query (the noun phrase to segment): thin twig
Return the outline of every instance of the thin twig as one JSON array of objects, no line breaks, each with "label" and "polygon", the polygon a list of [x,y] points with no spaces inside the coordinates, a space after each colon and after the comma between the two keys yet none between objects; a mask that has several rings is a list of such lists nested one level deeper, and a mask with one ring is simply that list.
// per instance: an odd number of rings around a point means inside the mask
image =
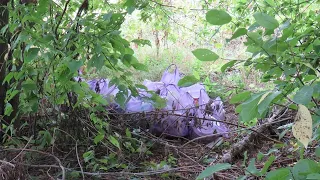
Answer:
[{"label": "thin twig", "polygon": [[12,160],[9,161],[11,162],[15,160],[17,158],[23,153],[21,152],[25,152],[24,151],[27,147],[33,138],[33,135],[32,135],[27,143],[24,147],[19,153],[20,154],[16,155]]},{"label": "thin twig", "polygon": [[15,165],[9,162],[2,160],[0,160],[0,163],[8,165],[12,167],[13,168],[15,168]]},{"label": "thin twig", "polygon": [[68,0],[66,3],[63,11],[61,17],[58,22],[54,32],[56,36],[56,39],[58,39],[58,37],[57,32],[60,25],[62,21],[63,17],[66,12],[68,5],[69,4],[71,0]]},{"label": "thin twig", "polygon": [[[4,149],[1,149],[0,152],[3,151],[19,151],[23,150],[25,151],[34,152],[42,154],[53,157],[58,163],[60,165],[57,167],[61,168],[62,172],[62,180],[65,180],[66,176],[65,169],[60,160],[60,159],[53,155],[48,153],[32,149],[28,149],[14,148],[8,148]],[[51,165],[50,167],[52,167]]]}]

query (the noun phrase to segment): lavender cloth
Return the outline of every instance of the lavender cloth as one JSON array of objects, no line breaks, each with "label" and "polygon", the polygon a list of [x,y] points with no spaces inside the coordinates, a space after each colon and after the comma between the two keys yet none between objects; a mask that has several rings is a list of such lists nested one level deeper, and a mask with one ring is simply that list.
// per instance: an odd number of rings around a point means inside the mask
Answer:
[{"label": "lavender cloth", "polygon": [[[204,86],[198,83],[191,86],[182,88],[178,87],[178,82],[180,79],[179,71],[176,65],[172,64],[164,72],[160,82],[153,82],[146,79],[143,84],[147,87],[148,91],[158,92],[160,96],[167,100],[166,107],[161,110],[165,112],[171,112],[165,117],[159,116],[160,121],[151,123],[150,132],[159,135],[163,133],[174,136],[185,137],[192,139],[205,136],[208,136],[208,138],[201,139],[206,142],[213,140],[214,136],[209,136],[217,133],[223,135],[224,137],[228,137],[228,129],[224,123],[213,121],[216,120],[225,120],[225,111],[223,107],[223,103],[219,97],[213,100],[211,100],[205,90]],[[109,103],[116,103],[110,100],[118,94],[120,92],[116,85],[109,86],[110,81],[107,79],[95,79],[86,81],[88,84],[90,89],[102,95],[107,99]],[[153,104],[150,102],[145,101],[144,97],[151,97],[150,93],[144,90],[139,90],[140,97],[131,97],[126,104],[124,111],[127,112],[149,112],[155,110]],[[168,69],[172,66],[176,66],[173,73],[169,73]],[[80,77],[75,77],[76,82],[84,79]],[[207,120],[203,120],[204,117]]]}]

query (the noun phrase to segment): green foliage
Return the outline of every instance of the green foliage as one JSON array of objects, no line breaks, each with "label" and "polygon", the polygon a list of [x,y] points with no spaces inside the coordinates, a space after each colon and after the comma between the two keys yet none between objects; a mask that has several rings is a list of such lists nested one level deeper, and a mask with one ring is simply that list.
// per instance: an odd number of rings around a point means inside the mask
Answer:
[{"label": "green foliage", "polygon": [[178,85],[178,86],[183,87],[187,87],[192,85],[200,81],[199,80],[199,79],[192,75],[193,76],[186,76],[179,80]]},{"label": "green foliage", "polygon": [[198,179],[202,179],[210,176],[216,172],[218,172],[222,170],[225,170],[231,168],[231,165],[227,163],[222,163],[220,164],[216,164],[212,166],[207,167],[204,171],[201,172],[197,178]]},{"label": "green foliage", "polygon": [[210,24],[215,25],[221,25],[229,23],[232,19],[230,15],[224,11],[222,10],[213,9],[213,10],[208,11],[206,15],[206,19]]},{"label": "green foliage", "polygon": [[214,61],[218,59],[219,57],[218,55],[211,51],[207,49],[197,49],[193,51],[192,50],[193,55],[198,59],[201,61]]}]

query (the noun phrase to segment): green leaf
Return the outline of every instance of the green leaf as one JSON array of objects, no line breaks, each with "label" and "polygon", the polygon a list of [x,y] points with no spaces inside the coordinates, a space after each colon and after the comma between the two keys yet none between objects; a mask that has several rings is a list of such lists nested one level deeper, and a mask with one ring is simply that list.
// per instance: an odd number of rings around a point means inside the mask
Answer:
[{"label": "green leaf", "polygon": [[197,178],[197,180],[202,179],[203,179],[212,175],[213,174],[222,170],[225,170],[231,168],[231,165],[228,163],[218,163],[218,164],[211,166],[207,167],[204,171],[201,172]]},{"label": "green leaf", "polygon": [[11,116],[9,115],[13,112],[13,108],[11,104],[10,103],[6,103],[5,108],[5,110],[4,115],[7,116]]},{"label": "green leaf", "polygon": [[310,102],[312,98],[313,92],[313,88],[310,86],[306,86],[308,85],[304,86],[295,94],[295,95],[293,99],[294,102],[298,104],[308,105]]},{"label": "green leaf", "polygon": [[273,6],[277,6],[276,5],[273,0],[265,0],[269,5],[275,7]]},{"label": "green leaf", "polygon": [[78,69],[79,71],[79,69],[83,64],[83,62],[81,61],[71,61],[69,62],[68,63],[68,67],[72,73],[76,72]]},{"label": "green leaf", "polygon": [[193,54],[198,60],[203,61],[214,61],[218,59],[220,57],[217,54],[207,49],[204,49],[200,48],[198,49],[197,49],[191,52],[193,53]]},{"label": "green leaf", "polygon": [[278,27],[279,25],[278,21],[274,18],[267,14],[259,12],[257,12],[253,15],[257,23],[261,26],[268,29],[274,29]]},{"label": "green leaf", "polygon": [[128,138],[132,138],[132,136],[130,131],[127,127],[126,130],[126,135]]},{"label": "green leaf", "polygon": [[28,63],[34,60],[37,56],[40,50],[39,48],[31,48],[25,53],[25,57],[24,59],[25,63]]},{"label": "green leaf", "polygon": [[240,113],[240,120],[243,122],[248,122],[257,117],[258,113],[258,103],[261,97],[264,93],[265,92],[261,92],[261,93],[256,94],[252,96],[251,97],[251,98],[246,101],[247,102],[242,103],[242,111]]},{"label": "green leaf", "polygon": [[233,98],[230,99],[230,103],[233,104],[238,103],[247,99],[250,97],[251,93],[250,91],[246,91],[242,92],[231,97]]},{"label": "green leaf", "polygon": [[147,45],[151,47],[152,46],[150,41],[149,40],[141,39],[135,39],[130,42],[132,42],[142,46]]},{"label": "green leaf", "polygon": [[276,158],[273,154],[272,156],[269,157],[267,161],[266,161],[262,170],[261,169],[261,174],[264,175],[267,171],[268,169]]},{"label": "green leaf", "polygon": [[297,162],[293,168],[293,173],[294,179],[298,180],[301,179],[306,179],[308,174],[315,173],[320,173],[320,169],[319,165],[315,161],[307,159],[302,159]]},{"label": "green leaf", "polygon": [[145,65],[141,63],[133,63],[132,65],[135,69],[143,71],[148,72],[148,67]]},{"label": "green leaf", "polygon": [[258,106],[258,110],[259,114],[261,114],[262,115],[268,108],[270,104],[277,96],[281,94],[281,91],[278,91],[274,92],[270,94],[260,102]]},{"label": "green leaf", "polygon": [[225,72],[226,69],[230,67],[234,66],[234,65],[237,61],[238,60],[233,60],[225,64],[221,67],[221,72]]},{"label": "green leaf", "polygon": [[119,149],[120,149],[120,145],[117,139],[111,135],[108,137],[108,140],[115,146]]},{"label": "green leaf", "polygon": [[5,82],[8,82],[9,84],[10,80],[14,77],[14,72],[9,72],[6,76],[2,83],[3,84],[0,84],[1,85],[4,85]]},{"label": "green leaf", "polygon": [[103,67],[104,63],[104,56],[95,54],[89,61],[88,64],[88,68],[90,68],[94,67],[98,70],[99,70]]},{"label": "green leaf", "polygon": [[196,76],[191,75],[190,76],[186,76],[179,80],[178,85],[178,86],[183,87],[187,87],[192,85],[195,84],[200,81],[200,80],[195,77]]},{"label": "green leaf", "polygon": [[246,170],[252,174],[258,175],[260,173],[257,169],[255,165],[255,158],[251,158],[250,161],[250,162],[247,168],[248,169]]},{"label": "green leaf", "polygon": [[320,147],[317,147],[315,151],[315,155],[318,157],[320,157]]},{"label": "green leaf", "polygon": [[94,139],[94,143],[97,144],[102,140],[104,139],[105,135],[103,133],[99,133]]},{"label": "green leaf", "polygon": [[320,174],[318,173],[310,173],[312,174],[308,174],[306,179],[319,180],[320,178]]},{"label": "green leaf", "polygon": [[292,175],[289,168],[280,168],[278,169],[277,169],[273,171],[268,172],[266,176],[266,180],[292,180]]},{"label": "green leaf", "polygon": [[247,29],[243,28],[238,28],[234,33],[230,40],[235,39],[241,36],[246,35],[247,31]]},{"label": "green leaf", "polygon": [[115,101],[122,107],[124,107],[126,101],[126,97],[124,93],[119,92],[119,93],[116,94],[116,96]]},{"label": "green leaf", "polygon": [[208,11],[206,14],[206,19],[210,24],[215,25],[221,25],[229,23],[232,19],[230,15],[226,12],[222,10],[213,9],[213,10]]},{"label": "green leaf", "polygon": [[154,101],[154,107],[157,109],[161,109],[165,107],[166,105],[166,100],[163,98],[162,98],[158,95],[154,93],[150,99]]},{"label": "green leaf", "polygon": [[9,101],[14,97],[21,91],[18,90],[13,90],[13,91],[9,93],[6,97],[6,101]]},{"label": "green leaf", "polygon": [[28,81],[23,82],[22,86],[25,90],[30,91],[38,89],[37,88],[37,86],[35,82],[31,80],[26,80]]}]

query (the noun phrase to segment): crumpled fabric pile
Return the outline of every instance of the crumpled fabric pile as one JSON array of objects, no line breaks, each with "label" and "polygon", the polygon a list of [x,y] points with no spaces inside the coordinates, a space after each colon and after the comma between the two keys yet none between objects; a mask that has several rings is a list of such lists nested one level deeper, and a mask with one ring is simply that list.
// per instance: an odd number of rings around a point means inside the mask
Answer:
[{"label": "crumpled fabric pile", "polygon": [[[179,137],[183,137],[191,139],[200,138],[204,142],[210,142],[217,137],[223,137],[228,138],[228,129],[225,123],[214,121],[215,120],[225,121],[225,112],[222,100],[219,96],[212,100],[208,95],[203,84],[198,83],[188,87],[179,87],[178,83],[181,78],[177,67],[175,64],[171,64],[164,72],[160,81],[156,82],[145,80],[142,84],[147,87],[147,91],[143,89],[139,89],[139,96],[135,97],[129,95],[126,105],[122,112],[133,113],[139,112],[150,113],[154,112],[156,109],[152,101],[146,101],[146,97],[151,97],[150,91],[157,93],[162,98],[166,99],[166,106],[159,111],[165,112],[166,116],[158,115],[157,119],[160,119],[156,122],[150,122],[149,130],[152,134],[157,135],[165,134],[170,136]],[[90,89],[100,94],[107,99],[109,103],[111,103],[118,108],[121,107],[112,100],[119,91],[116,85],[109,86],[110,81],[107,79],[96,79],[87,81]],[[174,72],[170,74],[169,70],[172,66],[176,66]],[[76,77],[75,81],[84,80],[80,77]]]}]

